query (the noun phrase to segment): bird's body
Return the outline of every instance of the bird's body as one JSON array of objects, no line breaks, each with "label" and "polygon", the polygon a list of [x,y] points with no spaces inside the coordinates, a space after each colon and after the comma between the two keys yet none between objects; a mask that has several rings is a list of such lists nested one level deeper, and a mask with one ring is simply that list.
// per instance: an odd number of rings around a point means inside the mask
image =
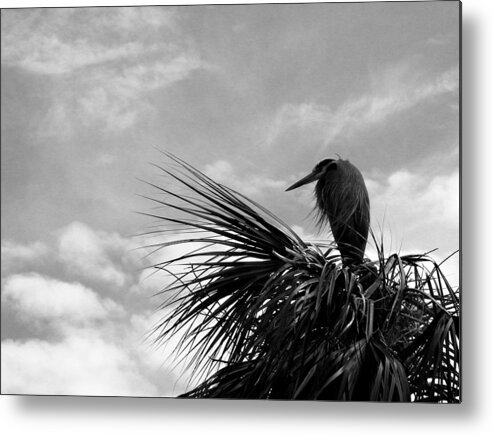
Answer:
[{"label": "bird's body", "polygon": [[316,180],[315,192],[319,217],[319,223],[329,222],[335,240],[342,257],[344,264],[362,263],[367,240],[370,220],[370,209],[368,193],[361,172],[347,160],[324,159],[317,164],[311,173],[291,186],[286,190],[291,190]]}]

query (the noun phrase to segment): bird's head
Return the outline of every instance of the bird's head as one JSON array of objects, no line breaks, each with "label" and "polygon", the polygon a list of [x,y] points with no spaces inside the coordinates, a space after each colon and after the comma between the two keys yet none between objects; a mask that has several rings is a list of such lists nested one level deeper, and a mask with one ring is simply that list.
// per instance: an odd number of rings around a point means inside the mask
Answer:
[{"label": "bird's head", "polygon": [[324,159],[318,163],[310,173],[287,188],[286,191],[289,191],[297,188],[309,183],[319,180],[330,171],[337,171],[338,161],[333,159]]},{"label": "bird's head", "polygon": [[310,173],[286,189],[288,191],[292,190],[309,183],[316,181],[315,191],[316,203],[315,209],[318,216],[318,222],[320,226],[328,221],[342,257],[345,264],[362,262],[369,230],[370,214],[370,207],[368,194],[363,177],[360,171],[347,160],[325,159],[318,163]]}]

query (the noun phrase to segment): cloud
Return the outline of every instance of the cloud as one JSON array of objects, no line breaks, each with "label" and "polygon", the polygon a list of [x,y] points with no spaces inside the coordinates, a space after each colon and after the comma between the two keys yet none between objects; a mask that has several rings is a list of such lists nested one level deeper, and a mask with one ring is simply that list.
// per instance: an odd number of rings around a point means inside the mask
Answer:
[{"label": "cloud", "polygon": [[16,244],[10,241],[2,241],[1,248],[2,260],[7,259],[23,261],[28,261],[39,258],[47,253],[48,247],[43,243],[39,241],[24,245],[20,244]]},{"label": "cloud", "polygon": [[[161,88],[165,88],[188,77],[192,71],[206,66],[194,54],[178,54],[172,56],[160,54],[168,60],[150,61],[140,64],[127,66],[121,71],[116,73],[112,68],[103,68],[93,73],[76,102],[76,107],[86,125],[100,124],[108,131],[117,132],[127,129],[141,119],[150,119],[155,113],[152,105],[144,98],[145,94]],[[67,123],[67,118],[62,120]],[[54,118],[58,125],[58,120]]]},{"label": "cloud", "polygon": [[60,260],[70,272],[76,276],[80,276],[121,288],[126,282],[126,273],[123,269],[125,262],[125,257],[131,246],[129,241],[116,234],[93,230],[82,222],[74,222],[59,231],[57,243],[57,249]]},{"label": "cloud", "polygon": [[[19,394],[39,394],[161,396],[172,396],[184,391],[185,387],[178,379],[171,368],[174,344],[165,352],[161,352],[146,339],[149,332],[156,322],[157,314],[147,311],[141,314],[116,315],[106,315],[88,294],[84,293],[83,297],[74,290],[75,287],[70,288],[75,297],[73,304],[62,298],[61,305],[56,292],[48,298],[47,304],[57,297],[55,313],[22,304],[15,309],[18,316],[29,318],[30,326],[39,332],[41,327],[49,324],[52,330],[51,336],[16,339],[7,338],[2,341],[2,393]],[[88,316],[82,323],[76,317],[57,322],[53,319],[59,307],[63,305],[62,316],[74,314],[74,305],[82,301],[82,310]],[[115,312],[110,302],[108,312]],[[7,309],[12,308],[12,303],[8,300]],[[16,298],[24,297],[25,293],[21,292]],[[13,290],[9,287],[9,299]],[[37,320],[38,325],[33,325],[33,320]],[[33,311],[37,317],[32,317]],[[84,308],[91,308],[88,312]]]},{"label": "cloud", "polygon": [[314,144],[323,141],[326,145],[341,137],[347,137],[387,121],[390,118],[419,104],[432,101],[439,96],[457,92],[459,76],[457,67],[446,70],[435,76],[431,76],[424,73],[413,70],[413,62],[401,62],[387,67],[371,74],[371,82],[370,91],[358,97],[351,97],[335,109],[327,105],[311,103],[292,104],[288,103],[283,105],[276,114],[267,135],[266,144],[275,144],[281,136],[301,130],[305,136],[309,134],[312,138]]},{"label": "cloud", "polygon": [[276,180],[261,174],[249,174],[244,171],[240,171],[229,162],[225,160],[217,160],[216,162],[206,165],[204,169],[204,173],[220,184],[223,184],[247,196],[252,197],[258,196],[268,192],[270,190],[284,190],[287,184],[285,180]]},{"label": "cloud", "polygon": [[137,122],[150,119],[154,114],[153,105],[145,98],[147,94],[158,89],[163,89],[189,76],[193,70],[209,67],[196,54],[188,41],[182,37],[177,10],[167,7],[93,8],[7,11],[2,21],[2,64],[49,77],[44,85],[51,93],[52,102],[43,121],[39,135],[67,139],[77,133],[77,128],[100,126],[107,132],[119,132],[127,129]]},{"label": "cloud", "polygon": [[131,395],[154,396],[159,394],[156,387],[140,373],[138,364],[130,358],[128,352],[115,344],[103,340],[97,336],[79,336],[73,335],[59,342],[50,342],[34,339],[23,342],[8,340],[2,341],[2,394],[33,394],[100,395]]},{"label": "cloud", "polygon": [[435,46],[441,46],[445,45],[449,43],[453,40],[454,35],[452,34],[437,34],[437,35],[429,37],[426,41],[427,46],[428,45]]},{"label": "cloud", "polygon": [[139,269],[149,263],[142,259],[143,254],[134,249],[142,245],[143,241],[130,238],[125,238],[118,234],[96,230],[81,222],[75,221],[52,234],[44,242],[39,241],[23,244],[8,240],[2,240],[2,276],[14,274],[34,272],[48,276],[56,275],[63,276],[63,280],[74,281],[81,281],[90,287],[94,285],[99,288],[103,287],[114,292],[121,292],[124,287],[137,281]]},{"label": "cloud", "polygon": [[186,53],[161,51],[155,54],[158,61],[149,59],[137,63],[117,66],[102,66],[91,71],[76,81],[77,93],[67,93],[61,97],[55,98],[52,106],[47,114],[45,122],[48,127],[44,127],[40,133],[45,136],[54,134],[64,137],[69,137],[74,134],[77,128],[81,126],[87,128],[96,126],[102,127],[104,131],[112,133],[123,132],[140,121],[148,121],[154,117],[156,113],[153,104],[147,97],[151,92],[169,87],[173,84],[188,78],[193,71],[209,67],[193,53]]},{"label": "cloud", "polygon": [[[379,180],[371,177],[367,178],[366,183],[370,194],[372,211],[372,227],[378,236],[382,232],[386,236],[384,242],[385,252],[390,253],[399,251],[403,254],[417,254],[439,249],[431,255],[438,260],[444,259],[459,248],[459,171],[455,170],[447,175],[435,176],[403,169],[393,173],[385,179]],[[449,263],[447,271],[454,285],[458,285],[458,258]]]},{"label": "cloud", "polygon": [[49,247],[45,243],[38,241],[26,244],[21,244],[15,243],[9,240],[3,240],[1,243],[1,251],[2,273],[3,274],[21,269],[26,266],[30,267],[35,264],[43,263],[45,258],[49,251]]},{"label": "cloud", "polygon": [[165,28],[175,28],[177,17],[176,9],[169,7],[154,7],[128,7],[98,8],[89,11],[93,19],[95,18],[98,25],[109,29],[112,28],[119,32],[121,31],[130,32],[134,35],[138,33],[153,31]]},{"label": "cloud", "polygon": [[[2,335],[2,393],[23,394],[126,395],[143,396],[173,396],[185,391],[190,373],[185,363],[175,359],[180,336],[175,336],[164,346],[154,345],[155,336],[148,335],[166,311],[155,309],[167,296],[149,297],[173,282],[174,277],[162,271],[152,275],[152,270],[140,271],[141,266],[180,256],[205,245],[198,243],[165,247],[154,252],[154,248],[133,251],[129,250],[150,243],[164,243],[189,237],[182,234],[163,233],[154,238],[149,235],[138,240],[129,240],[118,234],[97,230],[81,222],[74,222],[51,235],[45,242],[23,244],[3,240],[2,260],[16,263],[16,269],[2,269]],[[187,273],[187,264],[171,268],[174,273]],[[148,259],[141,259],[146,252],[150,252]]]},{"label": "cloud", "polygon": [[[162,27],[171,27],[175,13],[164,8],[102,8],[68,9],[55,8],[42,10],[6,10],[3,15],[2,38],[2,61],[5,65],[16,66],[37,74],[56,75],[69,73],[85,67],[120,59],[126,60],[159,50],[159,45],[144,43],[144,39]],[[141,38],[137,42],[135,36]],[[115,38],[116,31],[119,35]]]},{"label": "cloud", "polygon": [[158,47],[153,47],[149,48],[137,43],[127,43],[118,47],[107,47],[99,44],[91,43],[83,40],[70,43],[61,40],[56,36],[42,36],[34,40],[29,41],[25,48],[26,52],[20,52],[12,53],[10,46],[6,46],[5,64],[10,65],[15,65],[32,72],[40,74],[55,75],[69,73],[84,67],[98,64],[118,59],[133,57],[145,52],[150,52]]},{"label": "cloud", "polygon": [[322,105],[310,103],[293,104],[287,103],[282,106],[277,113],[271,126],[266,139],[267,144],[271,144],[275,142],[279,136],[292,129],[321,131],[324,130],[332,113],[329,107]]},{"label": "cloud", "polygon": [[399,225],[408,229],[421,226],[423,221],[429,226],[437,225],[449,229],[457,227],[459,215],[459,174],[458,169],[449,175],[439,176],[427,176],[421,173],[414,173],[405,169],[392,173],[384,182],[368,179],[367,185],[373,204],[378,204],[378,210],[387,209],[386,213]]},{"label": "cloud", "polygon": [[[152,312],[162,300],[148,297],[167,283],[165,274],[161,273],[145,282],[139,269],[141,253],[129,253],[128,249],[141,244],[141,241],[130,241],[117,234],[98,231],[80,222],[74,222],[53,235],[46,243],[17,244],[11,241],[4,242],[2,256],[9,261],[17,259],[20,273],[11,273],[3,269],[2,286],[3,332],[2,349],[2,392],[16,394],[134,395],[141,396],[172,396],[184,391],[185,387],[171,368],[177,363],[171,359],[176,344],[170,343],[165,352],[155,348],[147,336],[163,311]],[[125,278],[119,291],[106,292],[103,286],[120,281],[121,273]],[[43,265],[45,274],[32,272],[39,264]],[[94,285],[89,286],[76,280],[77,277]]]},{"label": "cloud", "polygon": [[20,313],[20,320],[26,322],[34,320],[62,321],[72,324],[82,324],[96,320],[106,319],[112,316],[121,316],[125,313],[123,308],[110,299],[100,297],[92,290],[78,283],[68,283],[35,274],[18,274],[7,277],[3,285],[2,303]]}]

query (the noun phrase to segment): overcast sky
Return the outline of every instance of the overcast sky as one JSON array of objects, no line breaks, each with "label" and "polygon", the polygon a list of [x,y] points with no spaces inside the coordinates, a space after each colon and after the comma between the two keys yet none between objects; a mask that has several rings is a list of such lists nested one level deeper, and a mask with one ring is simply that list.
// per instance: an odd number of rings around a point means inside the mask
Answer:
[{"label": "overcast sky", "polygon": [[[377,234],[383,232],[388,252],[421,253],[438,247],[433,256],[440,260],[459,248],[459,4],[452,2],[54,9],[2,10],[1,156],[2,232],[2,393],[118,395],[175,395],[183,391],[186,382],[165,358],[171,349],[154,350],[143,340],[156,318],[151,314],[159,301],[150,297],[166,280],[155,276],[149,279],[139,270],[141,253],[132,250],[139,242],[127,236],[137,233],[149,222],[132,211],[151,207],[135,195],[146,190],[136,178],[157,181],[157,173],[148,163],[162,160],[155,147],[173,152],[219,181],[234,188],[265,206],[303,234],[316,234],[309,213],[313,205],[312,186],[287,193],[283,190],[310,170],[319,160],[339,155],[355,164],[363,172],[370,195],[373,227]],[[458,258],[445,267],[452,284],[458,285]]]}]

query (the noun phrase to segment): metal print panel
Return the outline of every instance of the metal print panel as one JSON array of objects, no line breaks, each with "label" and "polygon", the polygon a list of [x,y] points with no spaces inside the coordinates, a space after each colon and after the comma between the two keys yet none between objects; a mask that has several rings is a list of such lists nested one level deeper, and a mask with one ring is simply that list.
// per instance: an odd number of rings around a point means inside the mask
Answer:
[{"label": "metal print panel", "polygon": [[460,350],[459,202],[460,168],[460,2],[446,1],[125,7],[3,9],[1,22],[2,50],[2,290],[1,392],[7,394],[456,403],[461,401]]}]

